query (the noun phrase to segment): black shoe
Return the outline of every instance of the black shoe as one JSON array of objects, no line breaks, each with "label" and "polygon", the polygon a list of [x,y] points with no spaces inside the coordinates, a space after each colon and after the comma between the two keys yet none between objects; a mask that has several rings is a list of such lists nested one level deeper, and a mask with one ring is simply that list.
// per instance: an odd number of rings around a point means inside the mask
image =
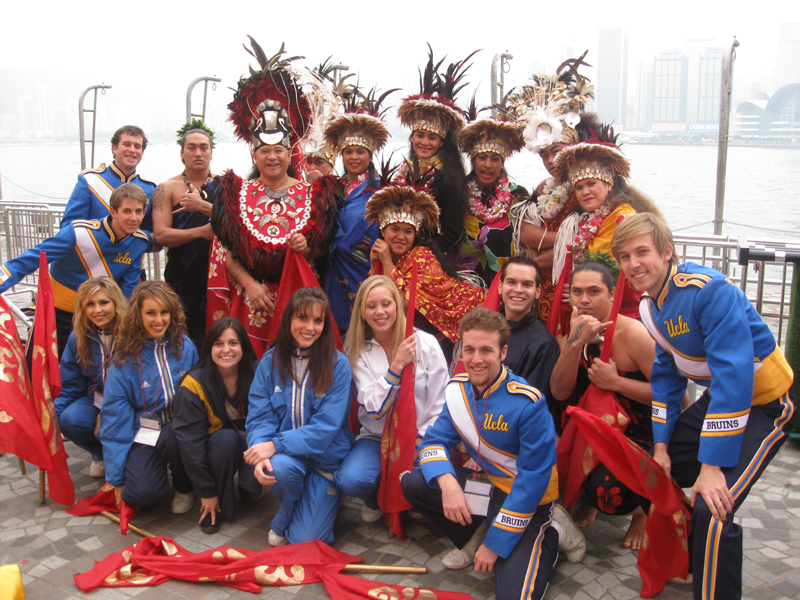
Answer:
[{"label": "black shoe", "polygon": [[216,524],[212,524],[212,518],[211,513],[208,513],[200,523],[200,527],[204,533],[209,534],[213,534],[218,532],[221,526],[221,517],[218,513],[216,520]]},{"label": "black shoe", "polygon": [[242,486],[238,486],[239,495],[241,500],[244,504],[253,504],[258,501],[259,501],[263,494],[263,487],[259,492],[255,493],[250,492],[243,487]]}]

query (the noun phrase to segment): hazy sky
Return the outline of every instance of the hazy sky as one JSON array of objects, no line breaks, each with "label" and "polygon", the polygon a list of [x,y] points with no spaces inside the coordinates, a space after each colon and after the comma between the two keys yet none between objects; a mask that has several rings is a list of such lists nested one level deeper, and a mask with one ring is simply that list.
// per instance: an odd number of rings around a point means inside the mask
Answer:
[{"label": "hazy sky", "polygon": [[[186,87],[198,75],[215,75],[224,79],[215,97],[228,100],[237,79],[246,72],[250,58],[241,47],[250,33],[271,56],[285,40],[288,52],[305,56],[310,67],[331,55],[360,73],[362,85],[388,87],[416,86],[417,68],[426,61],[426,41],[432,44],[437,57],[460,58],[476,48],[485,49],[475,59],[469,84],[479,86],[479,98],[488,104],[490,63],[494,54],[507,51],[514,55],[507,81],[512,84],[526,80],[531,63],[543,63],[548,72],[554,69],[562,58],[562,44],[569,44],[576,55],[589,48],[588,63],[596,65],[598,27],[623,27],[629,30],[629,94],[633,92],[634,71],[640,60],[650,60],[660,49],[681,48],[685,37],[714,37],[719,45],[729,46],[734,34],[740,41],[734,75],[741,96],[753,81],[761,81],[764,90],[771,90],[779,23],[800,21],[800,9],[796,0],[779,0],[765,4],[722,3],[692,0],[653,3],[636,1],[572,2],[373,2],[261,2],[232,0],[198,3],[198,10],[184,11],[170,2],[146,0],[133,3],[57,2],[47,0],[36,3],[14,2],[3,8],[3,30],[0,40],[0,69],[18,69],[10,77],[32,70],[59,86],[54,96],[76,96],[87,86],[103,82],[114,86],[108,101],[174,106],[182,114]],[[586,74],[595,81],[593,69]]]}]

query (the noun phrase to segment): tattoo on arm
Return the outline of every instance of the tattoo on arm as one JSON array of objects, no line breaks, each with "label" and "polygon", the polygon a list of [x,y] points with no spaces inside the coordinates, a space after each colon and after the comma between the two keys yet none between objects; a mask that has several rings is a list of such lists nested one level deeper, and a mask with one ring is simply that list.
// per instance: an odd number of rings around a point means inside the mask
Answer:
[{"label": "tattoo on arm", "polygon": [[578,340],[585,325],[585,323],[581,323],[576,326],[575,330],[571,334],[567,341],[566,346],[568,347],[574,344]]},{"label": "tattoo on arm", "polygon": [[153,205],[154,209],[158,211],[163,213],[164,211],[163,205],[164,201],[165,193],[163,184],[159,184],[156,188],[153,195]]}]

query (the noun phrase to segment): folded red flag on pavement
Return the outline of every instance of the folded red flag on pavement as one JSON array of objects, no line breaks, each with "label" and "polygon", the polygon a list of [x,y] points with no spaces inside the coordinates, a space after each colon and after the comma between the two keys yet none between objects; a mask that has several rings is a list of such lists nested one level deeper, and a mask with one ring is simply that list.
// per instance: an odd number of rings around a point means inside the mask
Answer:
[{"label": "folded red flag on pavement", "polygon": [[[581,495],[583,483],[591,472],[599,466],[600,462],[575,423],[567,420],[557,447],[557,464],[559,484],[563,505],[568,508],[575,504]],[[614,392],[603,390],[591,382],[576,406],[601,418],[619,431],[624,431],[630,420]],[[608,319],[613,322],[605,331],[600,360],[607,363],[611,357],[616,323],[624,294],[615,294],[614,301]],[[620,270],[616,289],[623,289],[626,283],[625,274]]]},{"label": "folded red flag on pavement", "polygon": [[328,573],[322,572],[322,580],[329,595],[335,600],[370,600],[374,599],[433,600],[471,600],[471,594],[463,593],[416,588],[407,586],[393,585],[368,580],[340,573]]},{"label": "folded red flag on pavement", "polygon": [[[401,512],[412,508],[402,493],[400,477],[403,473],[412,470],[416,451],[417,429],[417,418],[414,392],[416,364],[412,361],[403,369],[399,390],[394,402],[387,415],[381,442],[382,474],[378,494],[378,502],[384,514],[384,519],[392,532],[403,540],[405,540],[401,521]],[[412,268],[407,313],[405,339],[413,334],[415,304],[416,300],[419,265],[415,263]]]},{"label": "folded red flag on pavement", "polygon": [[34,346],[30,376],[11,312],[4,300],[0,299],[0,452],[9,452],[49,473],[49,497],[54,501],[69,506],[74,503],[74,486],[69,474],[67,457],[61,437],[54,402],[61,389],[53,294],[45,255],[42,251],[40,259],[37,306],[33,336]]},{"label": "folded red flag on pavement", "polygon": [[[321,288],[317,278],[307,260],[289,247],[286,252],[283,269],[275,303],[274,313],[269,332],[269,340],[272,342],[277,334],[284,310],[292,294],[299,289],[306,287],[312,287]],[[334,337],[337,349],[341,351],[343,346],[338,328],[331,312],[330,321],[334,333]]]},{"label": "folded red flag on pavement", "polygon": [[686,579],[688,574],[688,536],[691,516],[683,492],[652,459],[648,453],[600,418],[577,407],[569,407],[566,412],[581,430],[599,459],[622,483],[638,494],[650,500],[651,504],[646,523],[646,532],[638,558],[637,564],[643,584],[641,597],[648,598],[662,591],[666,582],[675,577]]},{"label": "folded red flag on pavement", "polygon": [[121,509],[116,506],[115,490],[114,486],[106,482],[94,496],[86,497],[80,500],[71,508],[66,510],[67,513],[76,516],[86,516],[99,513],[104,511],[120,515],[120,531],[123,535],[127,535],[129,522],[138,512],[141,507],[132,507],[126,504],[124,500],[121,500]]},{"label": "folded red flag on pavement", "polygon": [[158,585],[172,578],[194,582],[214,582],[254,593],[260,592],[263,586],[297,585],[321,582],[320,570],[339,572],[347,564],[362,562],[361,558],[340,552],[319,541],[266,549],[260,552],[236,549],[224,546],[197,554],[185,550],[172,540],[165,537],[146,538],[118,553],[112,554],[96,564],[91,570],[74,576],[76,585],[84,592],[100,587],[137,587]]}]

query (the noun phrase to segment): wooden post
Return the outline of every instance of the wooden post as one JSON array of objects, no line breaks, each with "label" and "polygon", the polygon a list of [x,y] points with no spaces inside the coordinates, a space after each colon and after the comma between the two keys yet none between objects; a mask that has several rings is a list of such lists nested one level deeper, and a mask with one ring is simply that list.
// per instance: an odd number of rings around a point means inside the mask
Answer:
[{"label": "wooden post", "polygon": [[39,500],[40,504],[45,504],[45,487],[46,471],[40,468],[39,471]]},{"label": "wooden post", "polygon": [[22,475],[26,475],[27,473],[25,463],[22,459],[18,457],[19,468]]}]

